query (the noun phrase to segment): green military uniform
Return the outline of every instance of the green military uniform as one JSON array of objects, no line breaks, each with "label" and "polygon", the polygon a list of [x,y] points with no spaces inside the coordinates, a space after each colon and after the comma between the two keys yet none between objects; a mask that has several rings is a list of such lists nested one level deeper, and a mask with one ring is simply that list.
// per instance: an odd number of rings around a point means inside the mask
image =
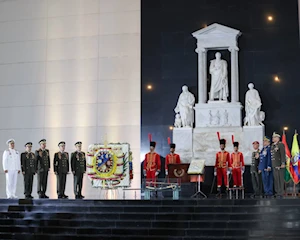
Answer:
[{"label": "green military uniform", "polygon": [[256,151],[252,152],[252,158],[250,171],[251,175],[252,184],[255,196],[261,196],[262,194],[263,187],[262,180],[262,175],[261,171],[259,174],[258,169],[258,167],[260,159],[260,151],[258,148]]},{"label": "green military uniform", "polygon": [[66,177],[68,172],[69,172],[69,154],[66,152],[56,152],[54,156],[54,163],[53,161],[54,167],[54,171],[56,175],[57,179],[57,190],[58,198],[67,198],[69,197],[65,195]]},{"label": "green military uniform", "polygon": [[[50,162],[49,151],[48,149],[44,149],[44,150],[40,148],[41,149],[36,150],[35,154],[37,166],[38,179],[37,190],[38,193],[40,198],[48,198],[45,193],[46,193],[47,188],[48,172],[50,168]],[[45,138],[38,143],[46,142]]]},{"label": "green military uniform", "polygon": [[[281,164],[285,166],[286,162],[286,158],[285,147],[283,143],[282,142],[275,143],[274,142],[271,146],[271,156],[273,172],[274,180],[274,187],[276,194],[276,196],[278,196],[282,197],[284,194],[284,180],[285,168],[281,168]],[[279,136],[280,138],[280,135],[274,133],[273,136]]]},{"label": "green military uniform", "polygon": [[82,187],[83,175],[86,171],[86,160],[85,153],[80,151],[81,152],[78,151],[74,152],[73,152],[71,156],[71,168],[74,175],[74,192],[76,199],[83,198],[81,191],[82,193]]},{"label": "green military uniform", "polygon": [[[34,153],[25,151],[26,152],[21,153],[21,167],[24,179],[24,192],[25,198],[29,198],[29,199],[33,198],[31,195],[32,192],[33,178],[36,172],[36,162],[35,155]],[[31,145],[32,147],[32,143],[30,142],[25,144],[25,148],[27,145]]]}]

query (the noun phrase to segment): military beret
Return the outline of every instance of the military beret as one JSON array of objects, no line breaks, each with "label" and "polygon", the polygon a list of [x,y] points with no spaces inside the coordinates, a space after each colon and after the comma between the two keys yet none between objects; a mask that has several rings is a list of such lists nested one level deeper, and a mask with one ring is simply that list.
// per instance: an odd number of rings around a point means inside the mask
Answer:
[{"label": "military beret", "polygon": [[41,144],[46,143],[46,139],[41,139],[39,142],[39,144]]},{"label": "military beret", "polygon": [[74,144],[75,146],[78,145],[82,145],[82,143],[83,142],[79,141]]},{"label": "military beret", "polygon": [[66,142],[62,141],[58,143],[58,146],[63,145],[65,145],[65,143]]},{"label": "military beret", "polygon": [[28,142],[23,146],[27,147],[28,146],[32,146],[32,142]]},{"label": "military beret", "polygon": [[15,140],[14,139],[10,139],[6,141],[7,146],[8,144],[13,142],[14,144]]}]

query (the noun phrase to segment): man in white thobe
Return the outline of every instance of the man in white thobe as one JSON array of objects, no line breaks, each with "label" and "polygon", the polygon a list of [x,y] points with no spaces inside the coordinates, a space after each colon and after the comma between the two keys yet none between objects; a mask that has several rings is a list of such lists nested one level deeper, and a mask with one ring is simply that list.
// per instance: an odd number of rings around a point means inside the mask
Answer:
[{"label": "man in white thobe", "polygon": [[17,198],[16,193],[17,180],[19,172],[21,171],[20,156],[19,152],[14,149],[15,141],[14,139],[10,139],[5,143],[9,146],[8,150],[5,150],[3,154],[3,169],[5,173],[6,179],[6,191],[7,197],[8,199]]}]

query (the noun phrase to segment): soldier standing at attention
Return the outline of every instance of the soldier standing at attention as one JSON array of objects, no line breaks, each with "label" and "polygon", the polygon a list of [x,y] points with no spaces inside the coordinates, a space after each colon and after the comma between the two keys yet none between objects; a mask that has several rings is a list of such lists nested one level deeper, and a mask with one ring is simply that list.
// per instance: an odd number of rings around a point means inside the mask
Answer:
[{"label": "soldier standing at attention", "polygon": [[259,143],[258,141],[255,141],[252,143],[253,147],[252,157],[250,173],[251,173],[252,186],[254,191],[254,194],[250,197],[255,198],[255,196],[261,196],[262,194],[262,186],[263,188],[262,181],[262,172],[258,170],[258,168],[260,160],[260,156]]},{"label": "soldier standing at attention", "polygon": [[231,160],[230,165],[232,168],[233,186],[234,187],[241,187],[243,186],[243,182],[242,180],[245,167],[244,162],[244,158],[242,153],[240,152],[239,151],[239,142],[233,142],[234,150],[234,151],[231,155]]},{"label": "soldier standing at attention", "polygon": [[33,199],[32,194],[31,196],[32,192],[33,179],[36,172],[36,162],[35,155],[32,151],[31,153],[32,146],[32,142],[29,142],[25,144],[25,152],[21,153],[21,165],[22,173],[24,177],[24,194],[26,199]]},{"label": "soldier standing at attention", "polygon": [[173,143],[168,144],[170,145],[170,153],[166,156],[165,161],[165,174],[168,175],[168,165],[171,164],[179,164],[181,163],[180,158],[181,157],[177,154],[175,152],[176,145]]},{"label": "soldier standing at attention", "polygon": [[39,149],[35,151],[35,154],[37,166],[38,182],[37,187],[38,185],[37,190],[39,197],[40,198],[50,198],[45,194],[47,189],[48,172],[50,168],[50,162],[49,151],[50,150],[46,149],[46,139],[43,139],[39,141],[40,147]]},{"label": "soldier standing at attention", "polygon": [[83,176],[86,171],[86,160],[85,153],[81,151],[82,146],[82,142],[77,142],[75,143],[76,151],[72,153],[71,158],[71,166],[72,172],[74,176],[74,194],[76,199],[83,199],[84,197],[82,194],[82,188]]},{"label": "soldier standing at attention", "polygon": [[15,141],[14,139],[10,139],[5,143],[7,144],[9,148],[3,152],[3,169],[5,174],[6,180],[6,190],[7,198],[10,199],[17,198],[16,193],[17,179],[21,169],[20,164],[20,157],[19,152],[15,150]]},{"label": "soldier standing at attention", "polygon": [[66,177],[69,171],[69,155],[66,151],[65,153],[65,143],[66,142],[62,141],[58,144],[58,146],[60,150],[59,152],[55,153],[54,158],[54,163],[53,161],[54,167],[54,171],[56,175],[57,179],[57,190],[58,198],[68,198],[68,196],[66,194],[65,196]]},{"label": "soldier standing at attention", "polygon": [[272,158],[272,162],[274,181],[274,188],[276,193],[276,197],[281,198],[283,197],[284,193],[284,179],[286,160],[286,156],[284,143],[280,142],[280,138],[281,136],[277,133],[274,132],[272,138],[271,154]]},{"label": "soldier standing at attention", "polygon": [[228,180],[228,176],[231,169],[230,164],[230,153],[225,150],[226,145],[226,141],[225,139],[221,139],[219,140],[220,144],[220,147],[221,151],[219,151],[216,155],[216,159],[214,172],[214,176],[217,176],[217,189],[218,193],[217,196],[220,196],[221,194],[222,179],[227,191],[229,186]]}]

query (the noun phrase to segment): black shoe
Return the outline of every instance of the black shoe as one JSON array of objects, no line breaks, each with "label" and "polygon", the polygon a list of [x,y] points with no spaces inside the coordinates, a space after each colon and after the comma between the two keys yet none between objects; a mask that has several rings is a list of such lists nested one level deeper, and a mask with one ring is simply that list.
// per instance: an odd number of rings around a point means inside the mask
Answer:
[{"label": "black shoe", "polygon": [[44,195],[39,195],[39,199],[43,199],[44,197]]},{"label": "black shoe", "polygon": [[58,194],[58,199],[60,199],[64,197],[60,195],[59,196]]},{"label": "black shoe", "polygon": [[33,199],[35,198],[31,195],[29,195],[30,200],[31,199]]},{"label": "black shoe", "polygon": [[75,195],[75,199],[80,199],[79,195]]},{"label": "black shoe", "polygon": [[27,195],[26,194],[25,199],[31,199],[29,195]]},{"label": "black shoe", "polygon": [[67,199],[68,199],[68,196],[67,195],[63,195],[62,198]]},{"label": "black shoe", "polygon": [[48,196],[44,194],[43,198],[49,199],[49,197]]}]

